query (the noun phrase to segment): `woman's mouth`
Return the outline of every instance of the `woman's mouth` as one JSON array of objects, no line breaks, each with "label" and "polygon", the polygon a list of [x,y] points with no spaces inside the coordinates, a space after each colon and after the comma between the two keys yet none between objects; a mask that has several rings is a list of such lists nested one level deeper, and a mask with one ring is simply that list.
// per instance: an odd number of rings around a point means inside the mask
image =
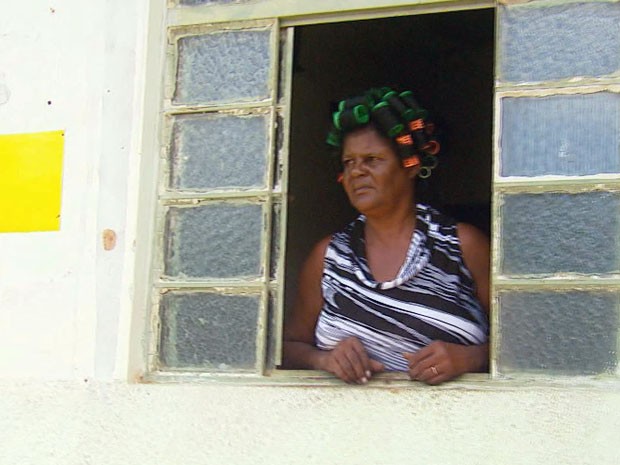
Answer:
[{"label": "woman's mouth", "polygon": [[370,189],[372,187],[368,186],[365,186],[358,186],[353,188],[353,192],[356,194],[358,194]]}]

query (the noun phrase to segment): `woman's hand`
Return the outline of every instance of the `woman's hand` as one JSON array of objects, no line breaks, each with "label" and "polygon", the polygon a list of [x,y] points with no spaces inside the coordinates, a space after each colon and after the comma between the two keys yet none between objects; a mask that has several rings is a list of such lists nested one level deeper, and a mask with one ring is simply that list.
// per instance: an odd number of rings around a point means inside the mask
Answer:
[{"label": "woman's hand", "polygon": [[329,351],[322,351],[321,360],[319,364],[319,368],[333,374],[344,381],[348,383],[366,384],[371,377],[373,373],[384,371],[384,366],[379,362],[369,358],[361,342],[355,337],[350,337],[338,343],[335,348]]},{"label": "woman's hand", "polygon": [[436,341],[415,353],[407,353],[403,354],[409,365],[408,373],[411,379],[421,381],[432,385],[436,385],[455,378],[465,373],[484,371],[488,363],[488,344],[467,346],[440,341]]}]

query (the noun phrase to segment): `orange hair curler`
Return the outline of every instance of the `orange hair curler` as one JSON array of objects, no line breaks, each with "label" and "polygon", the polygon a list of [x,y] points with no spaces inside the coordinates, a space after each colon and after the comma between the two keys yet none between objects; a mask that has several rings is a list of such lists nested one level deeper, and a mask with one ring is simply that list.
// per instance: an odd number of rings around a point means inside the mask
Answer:
[{"label": "orange hair curler", "polygon": [[415,155],[410,157],[402,159],[402,161],[403,167],[408,168],[416,166],[420,164],[419,156]]}]

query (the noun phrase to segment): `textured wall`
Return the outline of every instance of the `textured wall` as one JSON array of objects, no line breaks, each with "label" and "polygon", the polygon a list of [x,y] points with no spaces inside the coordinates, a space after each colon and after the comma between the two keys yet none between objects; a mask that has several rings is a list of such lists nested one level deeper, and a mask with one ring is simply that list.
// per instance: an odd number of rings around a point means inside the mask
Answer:
[{"label": "textured wall", "polygon": [[[0,131],[5,134],[65,129],[65,142],[61,228],[57,233],[0,234],[0,248],[2,255],[0,262],[0,305],[2,309],[0,324],[0,339],[4,347],[0,352],[0,370],[3,376],[71,377],[76,364],[81,365],[76,350],[80,343],[74,329],[80,328],[85,336],[93,328],[76,310],[86,302],[93,287],[91,268],[93,256],[85,240],[94,216],[85,214],[93,205],[96,183],[93,168],[100,145],[100,97],[103,54],[98,36],[90,35],[90,30],[102,30],[98,18],[76,2],[66,2],[62,7],[52,8],[49,1],[15,2],[0,17],[0,74],[4,74],[4,84],[8,97],[0,107]],[[90,343],[80,348],[83,355],[88,353]]]},{"label": "textured wall", "polygon": [[0,133],[7,134],[54,130],[65,130],[61,231],[48,233],[0,234],[0,342],[0,378],[70,379],[95,376],[108,379],[125,375],[126,366],[117,364],[117,358],[126,359],[128,326],[126,322],[131,311],[132,248],[135,237],[132,231],[136,216],[139,151],[135,148],[140,136],[140,96],[134,85],[136,76],[145,76],[142,68],[148,8],[148,1],[102,1],[85,3],[78,0],[13,2],[0,17],[0,84],[4,98],[0,99]]},{"label": "textured wall", "polygon": [[377,464],[396,465],[410,463],[447,465],[510,464],[617,464],[620,458],[616,435],[620,427],[620,392],[532,388],[490,392],[486,390],[470,391],[417,388],[329,387],[317,388],[96,384],[90,382],[80,384],[11,384],[0,388],[1,431],[0,464],[106,464],[150,463],[155,464],[306,464]]}]

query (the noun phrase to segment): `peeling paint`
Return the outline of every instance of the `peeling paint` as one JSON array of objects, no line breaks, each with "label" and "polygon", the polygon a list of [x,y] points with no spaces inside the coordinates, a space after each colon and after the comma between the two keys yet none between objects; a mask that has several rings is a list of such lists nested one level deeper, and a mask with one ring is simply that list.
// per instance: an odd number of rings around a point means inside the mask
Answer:
[{"label": "peeling paint", "polygon": [[109,251],[114,249],[116,245],[116,232],[110,229],[105,229],[102,234],[103,244],[104,250]]}]

